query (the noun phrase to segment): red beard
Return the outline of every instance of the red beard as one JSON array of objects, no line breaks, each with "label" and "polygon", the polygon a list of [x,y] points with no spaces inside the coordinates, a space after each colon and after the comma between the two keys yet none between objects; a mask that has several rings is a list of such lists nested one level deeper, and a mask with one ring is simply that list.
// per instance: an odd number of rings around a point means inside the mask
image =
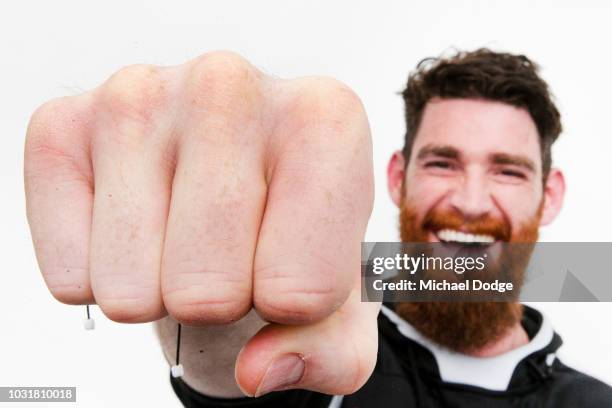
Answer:
[{"label": "red beard", "polygon": [[[395,312],[406,320],[425,336],[437,343],[450,349],[464,353],[470,353],[495,342],[504,336],[508,330],[519,322],[522,316],[522,307],[521,303],[503,302],[400,302],[395,304]],[[466,220],[457,212],[431,210],[419,225],[416,210],[402,202],[400,216],[400,233],[403,242],[427,242],[428,231],[435,231],[446,228],[464,230],[471,233],[491,235],[501,242],[536,242],[538,238],[538,230],[542,207],[541,203],[535,216],[514,233],[506,220],[496,219],[489,216],[470,221]],[[516,279],[521,282],[524,269],[517,272],[521,276]]]}]

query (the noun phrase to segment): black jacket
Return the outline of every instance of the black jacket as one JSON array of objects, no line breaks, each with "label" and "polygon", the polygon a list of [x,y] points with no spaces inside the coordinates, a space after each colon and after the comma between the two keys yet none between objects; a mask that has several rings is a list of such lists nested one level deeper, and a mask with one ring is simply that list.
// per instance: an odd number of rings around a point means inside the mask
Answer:
[{"label": "black jacket", "polygon": [[208,397],[193,390],[183,380],[171,378],[172,385],[178,397],[186,407],[294,407],[323,408],[416,407],[420,408],[441,407],[450,408],[469,407],[473,408],[486,407],[496,408],[513,407],[589,408],[612,407],[612,388],[602,382],[566,366],[554,355],[563,342],[536,310],[526,307],[522,323],[530,338],[529,344],[502,356],[491,359],[481,359],[469,357],[447,351],[426,340],[389,308],[384,307],[378,318],[379,330],[379,342],[378,359],[374,372],[366,384],[354,394],[341,397],[335,397],[305,390],[292,390],[273,393],[257,398],[221,399]]}]

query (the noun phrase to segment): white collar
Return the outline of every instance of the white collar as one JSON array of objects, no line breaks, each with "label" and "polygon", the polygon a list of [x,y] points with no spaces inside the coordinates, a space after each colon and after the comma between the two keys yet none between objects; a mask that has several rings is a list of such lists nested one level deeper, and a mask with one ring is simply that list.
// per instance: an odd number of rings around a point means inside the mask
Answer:
[{"label": "white collar", "polygon": [[[399,332],[406,337],[418,343],[429,350],[434,356],[437,363],[441,378],[444,382],[466,384],[496,391],[503,391],[507,389],[515,369],[519,362],[532,353],[546,347],[551,341],[553,337],[553,328],[544,316],[540,329],[530,342],[522,346],[500,355],[492,357],[474,357],[452,351],[437,344],[426,338],[412,326],[390,309],[383,305],[381,311],[387,318],[397,326]],[[554,353],[552,357],[547,355],[547,363],[550,365],[554,359]]]}]

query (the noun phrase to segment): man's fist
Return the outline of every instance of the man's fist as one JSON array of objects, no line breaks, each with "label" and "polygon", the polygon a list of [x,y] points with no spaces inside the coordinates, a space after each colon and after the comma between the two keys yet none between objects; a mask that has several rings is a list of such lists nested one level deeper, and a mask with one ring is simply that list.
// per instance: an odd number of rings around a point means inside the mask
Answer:
[{"label": "man's fist", "polygon": [[[301,354],[308,366],[307,353],[332,356],[361,337],[376,337],[376,307],[359,303],[360,248],[373,201],[371,142],[367,120],[359,98],[346,86],[334,80],[318,77],[283,80],[265,75],[236,54],[214,51],[177,67],[131,66],[120,70],[98,88],[84,94],[50,101],[35,111],[28,129],[25,153],[25,176],[28,216],[38,260],[44,279],[55,299],[71,304],[97,303],[108,318],[120,322],[150,322],[168,315],[187,325],[223,324],[237,321],[253,307],[262,318],[281,325],[269,325],[260,338],[275,337],[276,349],[284,337],[288,352]],[[304,387],[333,392],[350,391],[367,379],[375,358],[369,345],[364,352],[368,361],[349,373],[351,384],[334,388],[319,383],[323,374]],[[251,395],[277,351],[271,350],[267,361],[259,350],[252,367],[241,384]],[[298,344],[295,329],[309,334],[311,343]],[[324,362],[312,365],[312,372],[333,370]],[[312,347],[328,347],[323,354]]]}]

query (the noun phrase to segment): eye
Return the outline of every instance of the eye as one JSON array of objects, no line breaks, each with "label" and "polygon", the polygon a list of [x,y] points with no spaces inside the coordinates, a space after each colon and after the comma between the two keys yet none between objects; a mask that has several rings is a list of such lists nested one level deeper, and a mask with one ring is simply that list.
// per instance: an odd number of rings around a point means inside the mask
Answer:
[{"label": "eye", "polygon": [[500,171],[501,175],[510,177],[518,179],[525,179],[527,178],[525,174],[519,171],[510,169],[504,169]]},{"label": "eye", "polygon": [[437,161],[432,161],[425,163],[425,167],[428,168],[435,168],[448,169],[452,169],[453,167],[452,163],[451,163],[447,161],[435,160]]}]

